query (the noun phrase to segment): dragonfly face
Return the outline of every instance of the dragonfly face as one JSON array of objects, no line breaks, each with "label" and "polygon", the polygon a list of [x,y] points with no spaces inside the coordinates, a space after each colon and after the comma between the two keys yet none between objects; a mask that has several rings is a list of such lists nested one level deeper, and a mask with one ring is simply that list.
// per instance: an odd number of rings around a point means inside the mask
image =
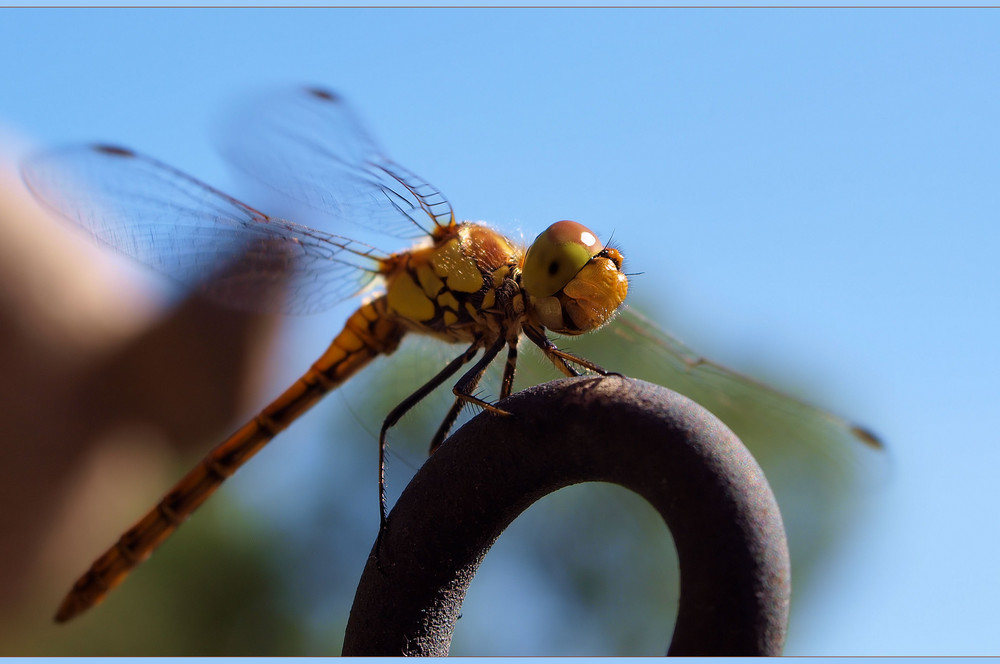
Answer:
[{"label": "dragonfly face", "polygon": [[627,279],[621,270],[623,259],[616,249],[606,248],[589,229],[578,223],[566,220],[555,223],[535,239],[524,258],[522,283],[532,302],[532,318],[541,326],[561,334],[574,335],[595,330],[608,322],[624,301],[627,294]]},{"label": "dragonfly face", "polygon": [[[488,366],[507,348],[499,395],[506,398],[513,388],[519,337],[526,336],[565,375],[576,375],[579,368],[605,373],[597,364],[556,348],[547,331],[576,336],[603,326],[615,316],[629,291],[619,251],[602,245],[595,234],[576,222],[560,221],[539,235],[527,252],[484,224],[457,223],[449,203],[436,189],[382,155],[346,106],[334,93],[313,89],[295,89],[248,103],[246,115],[234,119],[223,152],[240,170],[317,212],[330,228],[309,227],[265,214],[158,161],[119,147],[89,146],[49,151],[26,161],[21,171],[35,197],[109,246],[228,306],[252,310],[275,309],[299,313],[320,311],[356,294],[377,277],[385,281],[385,292],[365,302],[350,317],[324,354],[288,389],[214,449],[89,568],[62,603],[56,620],[65,621],[98,602],[248,459],[322,397],[364,368],[375,357],[393,352],[408,332],[464,344],[466,349],[384,418],[379,444],[380,534],[385,525],[384,458],[386,432],[414,405],[452,377],[455,399],[430,443],[432,452],[445,438],[465,405],[472,403],[498,415],[505,412],[472,395]],[[697,400],[731,425],[746,443],[747,435],[732,424],[743,414],[805,424],[820,431],[819,440],[842,437],[873,443],[842,419],[798,401],[711,362],[630,314],[608,326],[642,363],[638,371],[665,363],[669,375],[648,377]],[[341,234],[352,227],[405,238],[425,237],[424,246],[390,254]],[[260,297],[277,283],[288,285],[281,301]]]}]

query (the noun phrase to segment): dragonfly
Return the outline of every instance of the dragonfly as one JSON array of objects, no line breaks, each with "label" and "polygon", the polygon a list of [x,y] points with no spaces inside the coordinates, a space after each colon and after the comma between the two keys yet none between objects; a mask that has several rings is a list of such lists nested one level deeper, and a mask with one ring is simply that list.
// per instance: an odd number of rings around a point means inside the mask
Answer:
[{"label": "dragonfly", "polygon": [[521,336],[529,340],[563,375],[608,374],[599,364],[555,346],[548,333],[575,337],[608,326],[622,340],[650,354],[653,362],[669,361],[684,391],[718,414],[742,403],[751,410],[764,401],[770,410],[878,448],[881,443],[867,430],[707,360],[632,312],[621,314],[630,284],[619,249],[602,244],[595,232],[568,219],[552,224],[526,248],[483,223],[457,220],[448,199],[434,187],[385,156],[341,96],[322,88],[293,88],[257,99],[234,124],[239,132],[224,147],[225,156],[243,172],[341,226],[422,241],[403,251],[387,253],[358,240],[268,215],[168,165],[125,148],[101,143],[43,151],[22,163],[22,177],[38,200],[112,249],[129,256],[217,302],[239,309],[315,313],[366,291],[379,279],[383,288],[367,296],[318,360],[292,385],[204,457],[79,577],[57,611],[56,621],[65,622],[97,604],[181,525],[224,481],[307,410],[378,357],[393,353],[410,333],[466,346],[463,351],[387,414],[380,429],[378,488],[381,537],[387,522],[385,463],[387,433],[411,408],[454,377],[452,402],[430,442],[431,455],[444,440],[469,404],[501,417],[507,412],[474,394],[487,370],[506,348],[499,391],[500,401],[513,391]]}]

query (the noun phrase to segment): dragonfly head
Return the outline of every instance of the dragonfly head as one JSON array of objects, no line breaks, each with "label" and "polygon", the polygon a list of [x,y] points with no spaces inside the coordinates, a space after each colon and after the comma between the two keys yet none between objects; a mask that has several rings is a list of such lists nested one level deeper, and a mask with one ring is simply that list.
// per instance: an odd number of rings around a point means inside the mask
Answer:
[{"label": "dragonfly head", "polygon": [[521,268],[521,286],[530,298],[529,313],[535,322],[559,334],[576,335],[596,329],[608,322],[625,299],[628,288],[627,276],[621,271],[623,258],[618,250],[605,247],[593,232],[577,222],[560,220],[540,234],[527,250]]}]

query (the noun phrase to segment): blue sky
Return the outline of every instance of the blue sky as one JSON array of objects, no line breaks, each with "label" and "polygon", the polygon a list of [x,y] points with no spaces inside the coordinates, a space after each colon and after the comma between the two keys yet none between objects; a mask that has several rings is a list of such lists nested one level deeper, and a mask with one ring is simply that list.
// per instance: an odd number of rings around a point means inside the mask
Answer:
[{"label": "blue sky", "polygon": [[[809,597],[809,619],[792,625],[792,654],[995,654],[1000,650],[995,553],[1000,545],[995,471],[1000,461],[997,368],[1000,200],[998,12],[986,10],[376,10],[6,10],[0,13],[0,126],[26,143],[49,144],[104,139],[134,147],[216,184],[227,180],[209,139],[217,113],[237,96],[277,84],[308,82],[335,88],[349,98],[391,156],[444,190],[460,217],[485,220],[532,235],[557,219],[573,218],[616,240],[636,273],[634,296],[656,320],[708,356],[741,369],[809,386],[825,405],[877,429],[892,447],[893,477],[871,495],[862,520]],[[337,318],[293,323],[310,354],[323,347]],[[5,147],[0,154],[8,168],[18,156]]]}]

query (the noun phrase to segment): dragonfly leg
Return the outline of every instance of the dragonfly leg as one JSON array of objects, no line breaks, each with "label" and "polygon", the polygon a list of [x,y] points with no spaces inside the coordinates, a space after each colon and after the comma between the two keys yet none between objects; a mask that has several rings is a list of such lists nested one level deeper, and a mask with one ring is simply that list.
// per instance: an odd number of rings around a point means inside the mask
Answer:
[{"label": "dragonfly leg", "polygon": [[428,456],[432,455],[446,438],[459,415],[466,402],[462,399],[456,397],[451,407],[440,425],[431,441],[428,452]]},{"label": "dragonfly leg", "polygon": [[462,376],[453,388],[453,392],[459,402],[472,403],[494,414],[501,415],[510,414],[488,402],[473,395],[472,393],[478,385],[487,368],[493,361],[507,342],[504,338],[499,338],[495,344],[487,349],[482,358],[467,372]]},{"label": "dragonfly leg", "polygon": [[482,346],[482,339],[477,339],[459,356],[454,359],[437,374],[402,402],[392,409],[385,419],[381,428],[379,438],[379,491],[380,525],[376,543],[376,552],[380,551],[381,538],[386,526],[387,516],[387,502],[385,486],[385,452],[387,431],[393,426],[413,407],[458,371],[461,367],[472,359]]},{"label": "dragonfly leg", "polygon": [[500,400],[505,399],[511,394],[513,387],[517,358],[517,350],[518,338],[512,340],[508,340],[508,354],[501,383]]},{"label": "dragonfly leg", "polygon": [[[433,438],[430,445],[428,455],[433,454],[450,432],[462,409],[469,402],[475,403],[496,414],[508,414],[493,405],[474,397],[469,393],[476,388],[486,369],[498,353],[503,344],[499,342],[488,350],[481,359],[453,388],[456,398]],[[500,399],[506,398],[510,393],[513,380],[513,369],[516,362],[516,339],[512,342],[507,342],[509,350],[501,388]]]},{"label": "dragonfly leg", "polygon": [[594,372],[603,376],[612,375],[621,375],[606,370],[595,363],[558,348],[542,331],[525,326],[524,330],[525,334],[555,365],[561,371],[568,376],[573,377],[581,374],[570,365],[576,365]]}]

